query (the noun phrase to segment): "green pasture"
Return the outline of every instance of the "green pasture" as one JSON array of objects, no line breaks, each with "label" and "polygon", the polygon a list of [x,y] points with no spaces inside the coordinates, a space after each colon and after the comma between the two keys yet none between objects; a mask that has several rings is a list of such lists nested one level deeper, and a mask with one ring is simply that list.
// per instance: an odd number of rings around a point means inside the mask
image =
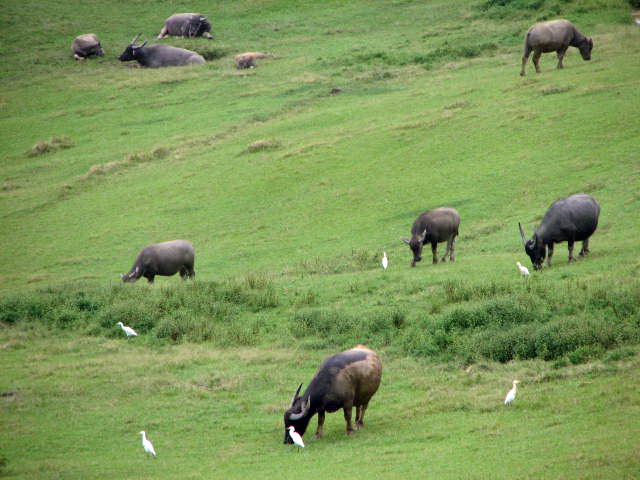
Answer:
[{"label": "green pasture", "polygon": [[[0,476],[11,478],[322,478],[332,475],[368,478],[635,478],[640,474],[637,380],[640,337],[640,289],[637,254],[640,200],[639,119],[640,33],[624,0],[328,1],[145,1],[66,2],[7,0],[0,10],[0,349],[1,373]],[[380,352],[384,365],[383,384],[368,410],[365,429],[347,439],[341,412],[327,417],[326,437],[295,453],[282,444],[282,415],[298,383],[308,383],[323,357],[359,342]],[[577,192],[591,193],[602,205],[599,228],[590,241],[590,257],[568,264],[566,244],[556,245],[553,266],[523,279],[514,262],[530,266],[518,234],[518,221],[530,233],[553,200]],[[188,11],[205,13],[213,25],[214,40],[170,38],[161,42],[196,50],[208,59],[206,66],[147,70],[115,59],[137,33],[153,42],[167,15]],[[410,251],[402,241],[419,213],[443,204],[457,208],[462,218],[455,263],[431,265],[429,251],[413,270]],[[523,34],[533,22],[566,17],[595,42],[589,63],[571,47],[559,71],[553,54],[542,55],[540,75],[529,62],[525,78],[519,76]],[[123,285],[120,280],[144,245],[179,238],[190,240],[196,247],[195,281],[182,283],[177,276]],[[106,56],[75,62],[69,48],[75,35],[92,32],[101,37]],[[273,53],[253,70],[235,70],[233,56],[250,50]],[[514,377],[523,381],[514,407],[506,409],[501,403]],[[159,454],[155,461],[144,457],[138,431],[145,429]],[[116,325],[119,320],[139,330],[140,337],[127,341]],[[390,257],[388,271],[379,266],[383,250]]]}]

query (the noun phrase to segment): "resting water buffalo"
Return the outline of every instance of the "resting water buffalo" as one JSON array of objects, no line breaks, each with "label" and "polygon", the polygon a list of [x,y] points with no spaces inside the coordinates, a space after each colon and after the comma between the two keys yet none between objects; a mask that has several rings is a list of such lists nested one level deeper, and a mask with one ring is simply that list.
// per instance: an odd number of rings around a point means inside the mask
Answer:
[{"label": "resting water buffalo", "polygon": [[103,56],[104,52],[101,46],[99,38],[94,34],[85,34],[78,36],[73,40],[71,48],[74,54],[74,58],[77,60],[82,60],[92,55]]},{"label": "resting water buffalo", "polygon": [[158,36],[157,39],[161,39],[168,36],[197,37],[201,36],[208,39],[213,39],[212,35],[210,34],[211,26],[206,17],[197,13],[183,13],[181,14],[175,14],[166,19],[165,23]]},{"label": "resting water buffalo", "polygon": [[542,53],[557,52],[558,60],[557,69],[563,68],[562,62],[565,54],[569,46],[577,47],[579,50],[584,60],[590,60],[593,43],[592,39],[584,36],[575,28],[571,22],[562,19],[542,23],[538,23],[532,26],[528,31],[525,36],[524,54],[522,60],[521,76],[525,76],[525,66],[532,50],[534,53],[532,60],[535,66],[537,73],[540,73],[539,60]]},{"label": "resting water buffalo", "polygon": [[527,242],[522,227],[519,222],[520,234],[527,254],[531,259],[534,269],[540,269],[547,255],[547,266],[551,266],[551,259],[553,255],[553,244],[568,241],[569,261],[574,261],[573,252],[574,242],[579,241],[583,242],[579,256],[585,256],[589,251],[588,244],[589,238],[596,230],[600,211],[600,207],[597,201],[587,194],[576,194],[558,200],[551,205],[543,217],[540,227],[534,231],[533,237]]},{"label": "resting water buffalo", "polygon": [[287,428],[292,425],[302,437],[313,415],[318,413],[318,426],[315,438],[320,438],[322,434],[325,412],[335,412],[342,407],[347,428],[346,432],[349,436],[354,430],[351,422],[352,406],[356,406],[356,430],[364,426],[363,418],[371,397],[375,394],[381,381],[382,365],[380,359],[376,353],[362,345],[358,345],[354,348],[337,354],[325,359],[302,396],[298,396],[302,383],[297,389],[292,399],[290,407],[284,414],[285,432],[284,443],[292,443]]},{"label": "resting water buffalo", "polygon": [[141,277],[147,278],[148,282],[152,284],[156,275],[165,276],[171,276],[179,272],[182,279],[195,277],[194,266],[195,251],[193,246],[190,242],[183,240],[175,240],[156,244],[148,245],[140,251],[132,268],[127,274],[121,274],[122,282],[135,282]]},{"label": "resting water buffalo", "polygon": [[118,58],[121,61],[130,61],[135,60],[141,65],[145,67],[156,68],[160,67],[193,65],[205,63],[205,59],[195,52],[180,48],[164,45],[157,45],[145,46],[147,41],[138,46],[134,45],[138,38],[137,35]]},{"label": "resting water buffalo", "polygon": [[268,53],[254,52],[247,52],[242,54],[237,55],[234,57],[236,64],[236,69],[243,69],[252,68],[256,66],[255,59],[270,58],[274,57],[274,55]]},{"label": "resting water buffalo", "polygon": [[416,262],[421,261],[421,253],[424,244],[429,243],[431,244],[434,265],[438,263],[437,250],[437,244],[446,241],[447,247],[442,260],[444,262],[448,253],[451,262],[455,262],[455,254],[454,249],[455,243],[455,239],[458,234],[460,219],[459,213],[455,209],[448,207],[440,207],[433,210],[427,211],[421,214],[414,223],[411,231],[412,235],[411,239],[403,238],[402,240],[410,246],[414,257],[411,263],[411,267],[415,267]]}]

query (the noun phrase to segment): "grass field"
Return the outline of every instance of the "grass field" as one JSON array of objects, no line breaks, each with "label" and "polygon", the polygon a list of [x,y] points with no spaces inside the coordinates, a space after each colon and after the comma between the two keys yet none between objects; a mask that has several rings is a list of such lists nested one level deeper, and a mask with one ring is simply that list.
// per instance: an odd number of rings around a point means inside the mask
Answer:
[{"label": "grass field", "polygon": [[[0,424],[0,474],[12,478],[320,478],[337,474],[370,478],[633,478],[639,475],[638,369],[640,337],[640,287],[637,254],[639,191],[638,137],[640,29],[631,20],[628,2],[601,0],[428,1],[314,2],[309,1],[131,2],[9,2],[2,9],[0,92],[0,388],[3,420]],[[323,357],[362,341],[381,353],[385,367],[382,386],[370,405],[366,429],[347,439],[341,414],[328,415],[325,437],[297,455],[282,445],[282,415],[297,383],[309,381]],[[577,192],[593,194],[603,208],[588,258],[569,265],[565,245],[556,246],[553,266],[523,280],[514,262],[530,265],[519,240],[518,221],[529,233],[555,199]],[[205,67],[146,70],[115,60],[136,33],[153,41],[167,15],[182,11],[204,12],[212,22],[214,39],[169,39],[162,42],[195,50],[209,59]],[[419,212],[442,205],[456,207],[462,216],[456,263],[410,267],[411,254],[403,242]],[[533,22],[560,17],[568,18],[596,44],[589,63],[571,48],[560,71],[552,54],[543,55],[539,75],[529,63],[526,78],[519,77],[523,33]],[[176,238],[189,239],[196,247],[195,282],[157,276],[155,285],[119,283],[119,273],[128,271],[142,246]],[[75,34],[98,33],[107,55],[75,63],[69,48]],[[260,60],[256,69],[236,71],[232,56],[245,51],[271,51],[277,58]],[[156,461],[144,459],[138,432],[145,429],[159,452]],[[513,378],[522,380],[520,396],[510,410],[501,404]],[[142,333],[128,342],[115,324],[120,320]],[[383,250],[389,255],[390,269],[379,268]]]}]

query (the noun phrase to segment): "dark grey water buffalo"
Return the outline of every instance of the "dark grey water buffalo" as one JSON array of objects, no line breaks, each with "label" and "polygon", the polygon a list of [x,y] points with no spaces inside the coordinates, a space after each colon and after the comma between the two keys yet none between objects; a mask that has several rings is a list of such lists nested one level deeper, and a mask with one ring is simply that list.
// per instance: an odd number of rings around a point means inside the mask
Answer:
[{"label": "dark grey water buffalo", "polygon": [[104,54],[99,38],[95,34],[91,33],[92,34],[85,34],[77,36],[73,41],[71,48],[74,54],[74,58],[77,60],[82,60],[92,55],[103,56]]},{"label": "dark grey water buffalo", "polygon": [[587,194],[577,194],[558,200],[551,205],[543,217],[540,227],[534,231],[533,237],[527,241],[522,227],[519,223],[520,234],[527,254],[531,259],[534,269],[541,269],[546,255],[547,261],[547,266],[550,266],[553,253],[554,243],[568,242],[569,261],[574,261],[573,250],[575,241],[583,241],[582,248],[579,254],[581,257],[589,253],[588,245],[590,236],[594,233],[597,227],[600,210],[600,206],[596,200]]},{"label": "dark grey water buffalo", "polygon": [[156,45],[146,46],[146,40],[143,44],[136,46],[135,43],[139,37],[135,37],[118,58],[121,61],[130,61],[135,60],[142,66],[152,68],[175,66],[182,66],[204,64],[205,60],[202,56],[195,52],[180,48],[164,45]]},{"label": "dark grey water buffalo", "polygon": [[161,243],[148,245],[140,251],[132,268],[127,274],[121,274],[122,282],[134,282],[143,277],[147,278],[148,282],[152,284],[156,275],[165,276],[171,276],[179,272],[182,279],[195,277],[194,267],[195,251],[193,246],[190,242],[183,240],[175,240]]},{"label": "dark grey water buffalo", "polygon": [[296,432],[303,436],[313,415],[318,414],[318,427],[315,437],[319,439],[322,435],[325,412],[335,412],[342,407],[346,424],[346,433],[350,436],[354,431],[351,420],[352,408],[356,406],[356,430],[364,426],[363,418],[369,402],[378,389],[381,380],[382,366],[380,359],[375,352],[362,345],[358,345],[354,348],[329,357],[323,361],[314,377],[302,396],[298,396],[302,385],[301,383],[293,397],[289,408],[284,415],[285,430],[284,443],[292,443],[287,430],[288,426],[293,426]]},{"label": "dark grey water buffalo", "polygon": [[209,39],[213,38],[209,32],[211,31],[211,24],[204,15],[196,13],[183,13],[181,14],[175,14],[166,19],[165,23],[158,36],[157,39],[161,39],[170,36],[193,37],[203,37]]},{"label": "dark grey water buffalo", "polygon": [[412,267],[422,259],[421,256],[423,245],[429,243],[431,244],[434,265],[438,263],[437,250],[437,244],[446,241],[447,245],[445,253],[441,260],[445,263],[448,253],[451,262],[455,262],[455,240],[458,233],[460,218],[459,214],[455,209],[448,207],[440,207],[433,210],[427,211],[421,214],[414,223],[411,231],[412,235],[411,239],[401,239],[410,246],[414,257],[411,263]]},{"label": "dark grey water buffalo", "polygon": [[534,52],[532,60],[535,66],[537,73],[540,73],[539,60],[542,53],[557,52],[558,60],[557,69],[563,68],[562,62],[569,45],[578,48],[584,60],[590,60],[593,43],[592,39],[584,36],[576,29],[572,23],[566,20],[561,19],[542,23],[538,23],[529,28],[525,36],[524,54],[522,60],[521,76],[525,76],[525,66],[532,51]]}]

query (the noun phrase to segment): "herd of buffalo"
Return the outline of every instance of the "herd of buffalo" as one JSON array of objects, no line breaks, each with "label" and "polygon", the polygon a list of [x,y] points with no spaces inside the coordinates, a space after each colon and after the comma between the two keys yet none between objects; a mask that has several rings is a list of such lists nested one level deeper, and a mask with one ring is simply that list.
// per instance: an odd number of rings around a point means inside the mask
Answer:
[{"label": "herd of buffalo", "polygon": [[[322,435],[325,413],[343,409],[348,435],[364,425],[364,417],[369,401],[376,392],[381,381],[382,365],[379,356],[365,346],[359,345],[354,348],[331,356],[324,361],[302,395],[299,395],[302,385],[298,387],[284,416],[285,428],[284,443],[292,443],[290,427],[303,436],[313,415],[318,414],[317,438]],[[532,237],[528,241],[520,223],[519,228],[524,248],[535,269],[541,269],[545,259],[550,267],[555,243],[568,242],[569,261],[575,260],[573,253],[575,241],[583,241],[579,256],[587,255],[589,239],[597,227],[600,210],[598,202],[587,194],[576,194],[556,201],[550,206]],[[123,282],[134,282],[143,276],[152,284],[156,275],[169,276],[179,273],[182,279],[194,277],[195,249],[189,241],[174,240],[147,246],[141,250],[129,272],[121,275]],[[578,48],[583,58],[589,61],[594,42],[583,35],[567,20],[555,20],[534,25],[526,32],[521,74],[525,76],[525,66],[529,56],[533,51],[533,62],[538,73],[541,53],[557,51],[558,68],[562,68],[563,58],[569,46]],[[409,246],[413,255],[412,268],[421,260],[423,245],[430,244],[434,263],[438,263],[437,245],[446,241],[446,250],[441,260],[455,262],[455,241],[460,227],[460,215],[454,208],[441,207],[422,213],[413,223],[410,239],[403,239]],[[146,41],[136,46],[137,35],[118,58],[122,61],[137,61],[141,66],[150,68],[204,64],[206,60],[196,52],[161,44],[147,46]],[[166,20],[158,36],[158,40],[171,36],[211,38],[211,25],[205,16],[195,13],[174,14]],[[75,58],[79,60],[95,55],[105,55],[99,39],[95,34],[84,34],[75,38],[72,47]],[[256,58],[264,58],[271,55],[255,52],[236,55],[236,68],[254,68]],[[354,405],[356,409],[355,428],[351,418]]]}]

